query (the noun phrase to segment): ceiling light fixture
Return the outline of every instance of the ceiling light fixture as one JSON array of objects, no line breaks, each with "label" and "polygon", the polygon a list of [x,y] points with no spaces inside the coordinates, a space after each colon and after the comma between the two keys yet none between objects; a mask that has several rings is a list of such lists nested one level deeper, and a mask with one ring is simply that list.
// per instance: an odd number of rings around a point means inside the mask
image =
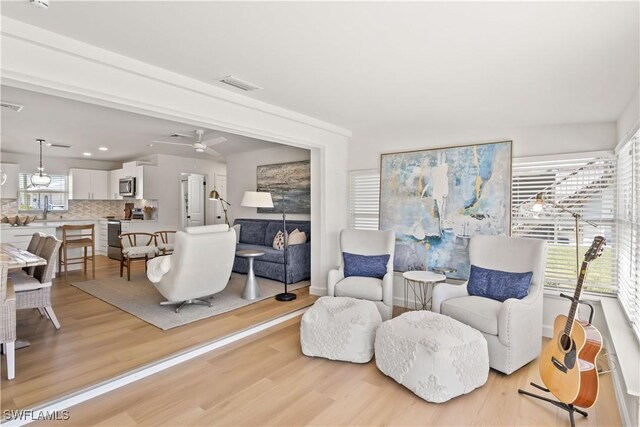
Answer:
[{"label": "ceiling light fixture", "polygon": [[15,112],[19,112],[25,107],[22,105],[13,103],[5,102],[1,102],[0,105],[3,108],[9,109]]},{"label": "ceiling light fixture", "polygon": [[42,148],[45,141],[46,140],[40,139],[35,140],[39,143],[40,147],[40,159],[39,164],[38,171],[31,176],[30,181],[33,186],[39,188],[44,188],[49,186],[51,182],[51,178],[48,174],[44,173],[43,160]]},{"label": "ceiling light fixture", "polygon": [[109,150],[108,147],[99,147],[99,150],[102,151],[107,151]]},{"label": "ceiling light fixture", "polygon": [[256,85],[243,80],[233,76],[229,75],[218,79],[218,81],[242,90],[245,91],[250,91],[262,89],[262,87]]},{"label": "ceiling light fixture", "polygon": [[93,153],[88,152],[84,152],[83,155],[88,157],[93,155],[91,154]]},{"label": "ceiling light fixture", "polygon": [[48,9],[50,1],[48,0],[29,0],[30,3],[34,5],[44,9]]}]

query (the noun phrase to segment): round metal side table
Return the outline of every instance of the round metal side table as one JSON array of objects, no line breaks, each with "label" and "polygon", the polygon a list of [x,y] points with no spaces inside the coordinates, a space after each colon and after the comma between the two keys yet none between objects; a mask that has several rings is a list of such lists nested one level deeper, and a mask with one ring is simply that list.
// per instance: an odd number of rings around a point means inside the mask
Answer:
[{"label": "round metal side table", "polygon": [[242,292],[242,298],[248,300],[253,300],[261,297],[260,289],[254,272],[254,259],[261,256],[265,256],[265,252],[254,250],[241,250],[236,252],[236,255],[242,257],[247,258],[249,263],[247,275],[245,285]]},{"label": "round metal side table", "polygon": [[405,307],[408,307],[408,298],[409,288],[413,292],[414,298],[414,308],[417,310],[430,310],[433,288],[435,284],[446,280],[446,276],[442,274],[438,274],[430,271],[409,271],[404,273],[403,272],[404,284]]}]

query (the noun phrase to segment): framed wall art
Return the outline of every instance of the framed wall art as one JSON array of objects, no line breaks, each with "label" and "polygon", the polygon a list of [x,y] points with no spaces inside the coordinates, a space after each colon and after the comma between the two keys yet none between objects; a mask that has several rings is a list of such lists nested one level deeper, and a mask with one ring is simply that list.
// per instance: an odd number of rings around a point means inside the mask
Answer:
[{"label": "framed wall art", "polygon": [[450,277],[466,279],[470,268],[468,252],[469,238],[476,234],[505,235],[510,234],[511,210],[511,181],[512,141],[500,142],[415,151],[382,154],[380,170],[380,230],[390,229],[395,232],[396,238],[394,269],[398,271],[427,270],[437,267],[450,267],[456,270]]}]

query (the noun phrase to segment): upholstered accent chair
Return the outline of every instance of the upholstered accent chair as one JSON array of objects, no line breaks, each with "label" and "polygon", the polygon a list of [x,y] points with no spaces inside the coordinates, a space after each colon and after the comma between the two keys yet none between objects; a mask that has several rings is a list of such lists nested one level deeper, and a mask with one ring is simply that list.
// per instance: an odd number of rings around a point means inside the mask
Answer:
[{"label": "upholstered accent chair", "polygon": [[180,231],[176,232],[175,239],[174,254],[158,257],[148,261],[147,277],[153,282],[160,294],[168,300],[160,305],[177,305],[175,312],[179,312],[186,304],[199,304],[212,306],[212,301],[209,297],[224,290],[228,283],[231,275],[235,255],[236,239],[235,230],[224,224],[197,227],[187,227],[184,232]]},{"label": "upholstered accent chair", "polygon": [[[359,230],[342,230],[340,234],[340,246],[341,250],[339,267],[329,271],[327,287],[329,296],[349,297],[373,301],[380,312],[383,321],[392,318],[393,300],[393,265],[395,242],[394,232],[389,230],[385,231]],[[387,271],[382,279],[367,277],[352,276],[344,278],[344,263],[343,252],[364,255],[390,255],[387,265]]]},{"label": "upholstered accent chair", "polygon": [[482,332],[488,344],[490,367],[509,375],[536,358],[540,354],[542,335],[543,294],[544,273],[546,264],[547,245],[545,240],[496,236],[473,236],[470,241],[469,247],[471,264],[482,268],[512,272],[533,272],[532,281],[527,296],[522,299],[509,298],[503,302],[478,296],[470,296],[467,290],[467,283],[460,285],[442,283],[437,285],[433,291],[432,310],[451,317]]},{"label": "upholstered accent chair", "polygon": [[55,269],[55,257],[58,252],[62,242],[54,236],[47,236],[41,239],[36,254],[47,261],[47,265],[36,266],[32,276],[20,271],[16,274],[9,275],[14,285],[16,300],[16,309],[37,309],[42,313],[43,311],[51,321],[56,329],[60,329],[60,324],[52,308],[51,295],[52,280]]}]

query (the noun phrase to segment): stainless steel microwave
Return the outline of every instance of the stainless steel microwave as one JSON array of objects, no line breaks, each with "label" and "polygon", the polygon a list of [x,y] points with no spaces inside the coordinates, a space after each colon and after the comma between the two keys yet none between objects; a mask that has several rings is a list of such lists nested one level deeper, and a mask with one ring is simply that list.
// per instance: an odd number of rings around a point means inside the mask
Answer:
[{"label": "stainless steel microwave", "polygon": [[134,197],[136,194],[136,177],[127,177],[125,178],[119,178],[119,195],[125,197]]}]

